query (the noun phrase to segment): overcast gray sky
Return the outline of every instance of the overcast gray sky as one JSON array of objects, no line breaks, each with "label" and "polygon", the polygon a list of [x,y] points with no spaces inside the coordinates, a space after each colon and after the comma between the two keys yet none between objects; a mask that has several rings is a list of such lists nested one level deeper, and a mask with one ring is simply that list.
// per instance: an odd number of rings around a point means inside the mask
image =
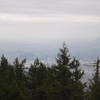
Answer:
[{"label": "overcast gray sky", "polygon": [[0,0],[0,40],[2,41],[7,40],[7,41],[11,40],[16,41],[38,41],[46,39],[51,41],[52,39],[55,40],[57,39],[62,40],[66,40],[70,41],[75,40],[94,40],[98,38],[100,38],[100,0]]}]

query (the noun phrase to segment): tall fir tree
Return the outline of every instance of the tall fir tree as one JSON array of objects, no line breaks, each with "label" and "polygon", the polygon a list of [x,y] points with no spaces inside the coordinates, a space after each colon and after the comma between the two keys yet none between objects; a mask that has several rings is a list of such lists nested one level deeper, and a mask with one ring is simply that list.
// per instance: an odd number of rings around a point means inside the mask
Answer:
[{"label": "tall fir tree", "polygon": [[90,82],[89,88],[88,90],[89,96],[88,94],[88,99],[86,100],[99,100],[100,98],[100,59],[98,58],[94,66],[95,68],[95,70],[93,78]]},{"label": "tall fir tree", "polygon": [[44,85],[45,84],[46,76],[47,73],[45,64],[43,64],[43,63],[38,60],[40,59],[36,59],[34,62],[34,64],[32,64],[29,70],[29,77],[30,81],[29,79],[30,83],[30,84],[29,88],[31,93],[31,99],[34,100],[32,99],[39,100],[46,100],[46,93]]},{"label": "tall fir tree", "polygon": [[27,85],[27,78],[25,74],[25,67],[26,59],[25,59],[20,62],[18,58],[16,58],[13,64],[14,68],[15,78],[15,86],[17,93],[18,96],[16,97],[20,100],[26,100],[30,97],[29,96]]},{"label": "tall fir tree", "polygon": [[58,54],[56,59],[57,63],[55,66],[56,74],[56,82],[57,92],[56,90],[57,94],[56,92],[57,97],[56,95],[57,98],[55,99],[62,100],[66,100],[66,99],[70,100],[71,98],[71,90],[70,85],[71,87],[71,80],[72,82],[71,78],[72,72],[71,74],[69,63],[70,65],[70,57],[68,48],[67,48],[65,43],[63,43],[63,47],[61,49],[60,47],[60,52]]},{"label": "tall fir tree", "polygon": [[72,96],[72,100],[84,100],[85,96],[85,93],[84,89],[86,85],[87,84],[82,82],[82,81],[84,73],[84,71],[82,71],[80,67],[80,63],[77,59],[73,58],[72,63],[71,61],[70,66],[72,70],[72,94],[73,92]]}]

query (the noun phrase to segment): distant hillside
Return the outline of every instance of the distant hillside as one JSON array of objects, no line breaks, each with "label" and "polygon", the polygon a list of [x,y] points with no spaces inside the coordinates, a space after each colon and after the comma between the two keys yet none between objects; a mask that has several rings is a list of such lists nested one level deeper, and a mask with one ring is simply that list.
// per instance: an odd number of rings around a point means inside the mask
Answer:
[{"label": "distant hillside", "polygon": [[[39,59],[47,60],[51,60],[55,59],[56,56],[59,49],[62,45],[62,43],[60,42],[55,42],[51,41],[53,42],[44,42],[38,43],[40,42],[36,43],[16,43],[10,42],[6,43],[8,42],[5,43],[1,42],[0,45],[0,55],[4,54],[10,58],[11,59],[15,58],[16,56],[22,59],[25,58],[29,59],[27,60],[32,60],[37,57],[41,58]],[[66,42],[66,43],[68,46],[69,50],[71,54],[72,55],[82,60],[88,59],[89,60],[97,58],[99,55],[100,57],[100,39],[96,39],[98,40],[91,41],[75,42]]]}]

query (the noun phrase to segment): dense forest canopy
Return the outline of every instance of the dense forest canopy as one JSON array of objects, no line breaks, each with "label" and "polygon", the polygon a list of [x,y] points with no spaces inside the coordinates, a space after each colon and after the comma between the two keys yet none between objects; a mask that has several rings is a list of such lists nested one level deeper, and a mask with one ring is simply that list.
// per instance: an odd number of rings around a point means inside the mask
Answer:
[{"label": "dense forest canopy", "polygon": [[81,65],[79,60],[76,58],[75,57],[71,58],[68,48],[67,48],[65,43],[64,43],[62,48],[60,48],[55,61],[56,61],[56,63],[51,65],[47,64],[44,63],[37,58],[33,62],[33,64],[29,65],[26,69],[25,62],[26,64],[26,59],[25,59],[21,61],[17,58],[15,60],[13,63],[14,64],[10,64],[7,58],[3,55],[2,56],[0,62],[0,100],[99,100],[100,96],[100,75],[99,70],[100,66],[100,62],[99,57],[96,62],[97,63],[93,63],[95,70],[93,76],[93,78],[88,80],[87,82],[82,81],[85,73],[84,70],[81,69]]}]

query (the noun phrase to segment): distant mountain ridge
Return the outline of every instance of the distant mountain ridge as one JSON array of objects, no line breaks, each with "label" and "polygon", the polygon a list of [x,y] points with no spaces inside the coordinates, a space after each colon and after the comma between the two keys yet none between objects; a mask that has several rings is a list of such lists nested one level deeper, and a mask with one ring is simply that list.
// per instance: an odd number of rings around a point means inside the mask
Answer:
[{"label": "distant mountain ridge", "polygon": [[[34,58],[39,57],[40,59],[47,60],[51,60],[55,59],[56,56],[59,50],[59,49],[62,45],[62,43],[58,42],[45,42],[41,43],[43,42],[39,43],[15,43],[11,42],[5,43],[1,42],[0,45],[0,55],[4,54],[11,59],[12,57],[12,59],[16,57],[19,57],[21,59],[25,58],[29,60],[33,60]],[[89,41],[77,42],[71,42],[67,44],[67,41],[66,43],[68,46],[70,52],[72,56],[74,56],[80,59],[91,59],[89,60],[94,59],[100,56],[100,39],[96,39],[98,40]]]}]

